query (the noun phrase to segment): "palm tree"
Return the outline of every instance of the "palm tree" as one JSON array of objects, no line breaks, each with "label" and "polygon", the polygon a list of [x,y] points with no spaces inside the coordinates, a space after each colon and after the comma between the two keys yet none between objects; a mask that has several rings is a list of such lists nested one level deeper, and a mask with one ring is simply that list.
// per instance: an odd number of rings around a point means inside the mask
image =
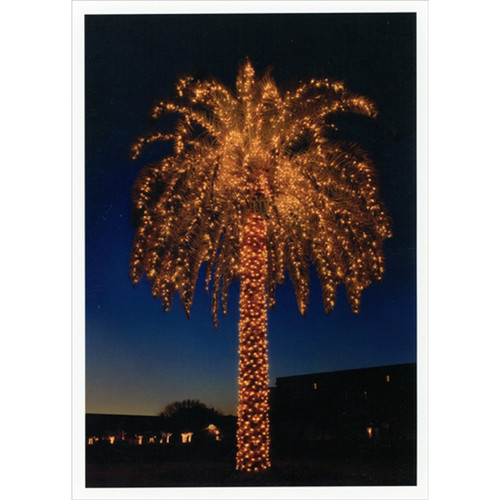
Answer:
[{"label": "palm tree", "polygon": [[323,79],[302,83],[292,91],[281,92],[269,74],[257,79],[253,67],[247,59],[238,72],[235,93],[213,79],[201,81],[190,77],[178,80],[175,100],[160,102],[154,107],[153,118],[165,113],[177,113],[178,119],[175,130],[169,133],[158,132],[138,139],[131,150],[135,159],[146,145],[158,141],[173,141],[173,153],[141,169],[133,189],[133,201],[136,229],[131,258],[131,278],[135,284],[144,274],[151,283],[153,296],[161,298],[167,311],[176,291],[188,316],[200,267],[205,263],[207,292],[211,289],[213,322],[216,329],[219,299],[226,314],[229,283],[240,280],[239,361],[239,396],[236,469],[246,471],[260,471],[270,467],[269,450],[267,331],[267,311],[274,306],[276,285],[284,283],[287,271],[293,284],[300,313],[305,314],[309,296],[309,273],[311,264],[315,267],[320,280],[325,311],[330,312],[334,306],[337,286],[344,282],[352,310],[358,313],[361,291],[375,279],[381,279],[384,270],[383,241],[390,236],[390,220],[379,198],[374,167],[366,152],[356,144],[328,139],[337,126],[330,121],[336,114],[349,112],[375,118],[376,108],[368,98],[354,95],[341,83]]}]

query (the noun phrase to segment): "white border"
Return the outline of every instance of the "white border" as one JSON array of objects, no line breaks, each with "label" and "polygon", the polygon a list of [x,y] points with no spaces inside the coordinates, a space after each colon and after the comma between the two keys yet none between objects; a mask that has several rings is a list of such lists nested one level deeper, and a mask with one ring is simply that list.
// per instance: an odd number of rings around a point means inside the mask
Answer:
[{"label": "white border", "polygon": [[416,150],[417,160],[416,164],[417,172],[417,307],[417,485],[427,490],[428,486],[428,359],[428,210],[428,81],[427,73],[428,49],[428,25],[427,4],[424,4],[425,8],[417,12],[417,52],[416,59],[417,81],[417,137]]},{"label": "white border", "polygon": [[[428,238],[428,176],[427,172],[428,130],[428,81],[427,60],[428,6],[426,1],[283,1],[279,2],[257,1],[86,1],[74,0],[72,4],[73,32],[73,63],[72,67],[73,87],[73,239],[73,396],[72,400],[73,422],[73,500],[102,499],[172,499],[250,499],[254,498],[321,499],[423,500],[428,498],[428,405],[427,401],[428,387],[428,337],[427,289],[428,277],[427,247]],[[85,377],[84,237],[84,14],[161,14],[200,13],[342,13],[346,12],[415,12],[417,16],[417,274],[418,327],[417,364],[418,369],[417,486],[392,487],[339,487],[179,488],[85,488],[85,384]]]},{"label": "white border", "polygon": [[73,255],[72,266],[72,280],[73,284],[72,305],[73,310],[72,319],[72,363],[73,367],[72,380],[72,419],[73,423],[72,434],[72,450],[73,498],[84,498],[85,484],[85,217],[85,198],[84,194],[85,178],[85,137],[84,62],[84,15],[86,10],[79,7],[89,7],[88,2],[81,2],[76,10],[74,2],[72,12],[73,19],[72,48],[73,55],[72,66],[72,174],[72,225],[72,251]]},{"label": "white border", "polygon": [[212,13],[216,14],[233,13],[264,13],[268,14],[277,13],[338,13],[363,12],[367,13],[386,12],[414,12],[423,14],[427,12],[427,0],[421,0],[408,1],[402,0],[314,0],[277,0],[273,1],[263,0],[221,0],[217,1],[209,0],[141,0],[72,0],[74,18],[88,14],[175,14]]}]

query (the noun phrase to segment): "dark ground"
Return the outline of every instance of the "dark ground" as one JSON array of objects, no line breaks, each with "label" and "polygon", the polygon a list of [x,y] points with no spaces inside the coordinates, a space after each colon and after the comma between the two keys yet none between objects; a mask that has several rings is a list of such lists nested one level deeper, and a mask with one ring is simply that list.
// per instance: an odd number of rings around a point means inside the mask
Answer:
[{"label": "dark ground", "polygon": [[162,445],[128,446],[120,443],[112,446],[106,443],[87,447],[86,487],[155,487],[286,486],[396,486],[416,484],[416,454],[413,442],[398,443],[368,443],[371,445],[343,445],[333,449],[330,444],[318,446],[302,445],[275,453],[272,457],[272,468],[264,473],[256,474],[241,473],[234,470],[235,449],[231,447],[198,447],[191,445],[168,448]]}]

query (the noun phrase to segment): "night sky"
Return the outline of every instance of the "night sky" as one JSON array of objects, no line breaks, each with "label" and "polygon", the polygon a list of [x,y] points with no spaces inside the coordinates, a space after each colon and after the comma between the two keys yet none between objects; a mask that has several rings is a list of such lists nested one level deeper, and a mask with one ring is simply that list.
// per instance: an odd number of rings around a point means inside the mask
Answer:
[{"label": "night sky", "polygon": [[339,290],[336,306],[329,316],[324,313],[318,281],[312,272],[310,304],[305,318],[299,314],[290,280],[276,291],[276,307],[268,317],[270,381],[274,386],[276,377],[416,361],[416,158],[415,131],[415,14],[201,15],[139,15],[86,16],[85,45],[86,151],[85,165],[86,211],[86,410],[93,413],[158,414],[165,405],[175,400],[197,399],[224,412],[236,414],[237,399],[238,284],[230,288],[227,317],[220,315],[218,331],[213,330],[209,297],[203,287],[204,271],[196,290],[190,320],[186,320],[177,296],[170,312],[163,312],[160,302],[154,299],[145,278],[134,289],[127,274],[133,233],[130,214],[130,189],[141,166],[167,152],[169,145],[154,148],[134,163],[129,158],[130,144],[140,135],[156,128],[149,111],[157,100],[172,96],[176,78],[187,75],[212,76],[233,88],[239,65],[247,55],[260,75],[269,67],[280,88],[288,88],[300,80],[325,77],[343,80],[349,89],[372,98],[381,112],[375,122],[346,116],[336,122],[343,127],[342,138],[355,139],[370,151],[379,170],[381,194],[393,219],[393,238],[386,242],[386,275],[363,292],[360,313],[355,316],[348,306],[343,288]]}]

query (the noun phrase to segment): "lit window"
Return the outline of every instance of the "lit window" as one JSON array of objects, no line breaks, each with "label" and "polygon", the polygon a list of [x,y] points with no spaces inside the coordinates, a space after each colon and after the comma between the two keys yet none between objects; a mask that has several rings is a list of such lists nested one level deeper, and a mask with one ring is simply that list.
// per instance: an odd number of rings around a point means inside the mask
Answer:
[{"label": "lit window", "polygon": [[386,382],[390,382],[390,376],[388,373],[386,376]]},{"label": "lit window", "polygon": [[371,427],[367,427],[366,431],[367,429],[368,438],[371,439],[373,434],[373,428]]},{"label": "lit window", "polygon": [[313,385],[313,389],[316,390],[317,390],[317,386],[318,387],[316,382],[314,382]]}]

